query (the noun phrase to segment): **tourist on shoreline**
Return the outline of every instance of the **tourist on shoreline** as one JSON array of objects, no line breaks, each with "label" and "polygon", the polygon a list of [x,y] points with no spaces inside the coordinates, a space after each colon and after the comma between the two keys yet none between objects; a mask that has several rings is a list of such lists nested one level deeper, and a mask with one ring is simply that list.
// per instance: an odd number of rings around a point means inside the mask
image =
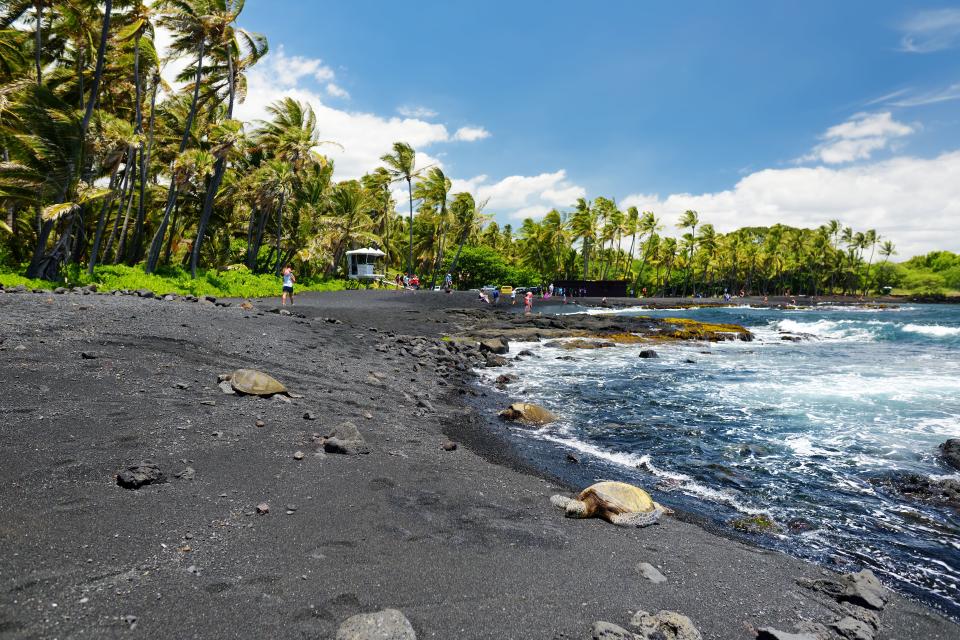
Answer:
[{"label": "tourist on shoreline", "polygon": [[452,274],[448,273],[445,277],[444,284],[445,289],[447,293],[451,293],[453,284]]},{"label": "tourist on shoreline", "polygon": [[532,291],[528,290],[525,296],[525,300],[524,315],[530,315],[532,311],[533,295]]},{"label": "tourist on shoreline", "polygon": [[292,307],[294,303],[293,301],[295,277],[290,266],[286,265],[282,272],[282,291],[281,306],[285,306],[286,304],[288,293],[290,297],[290,304]]}]

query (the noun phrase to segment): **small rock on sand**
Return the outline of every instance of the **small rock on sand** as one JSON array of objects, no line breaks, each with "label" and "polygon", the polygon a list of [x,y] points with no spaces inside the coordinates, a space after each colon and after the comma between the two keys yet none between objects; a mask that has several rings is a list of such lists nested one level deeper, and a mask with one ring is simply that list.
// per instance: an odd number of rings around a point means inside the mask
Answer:
[{"label": "small rock on sand", "polygon": [[193,468],[189,466],[177,473],[173,477],[184,480],[193,480],[196,472]]},{"label": "small rock on sand", "polygon": [[270,508],[269,503],[263,502],[256,505],[256,512],[261,515],[269,514]]},{"label": "small rock on sand", "polygon": [[262,420],[256,420],[255,425],[257,427],[263,427],[265,426],[265,422]]},{"label": "small rock on sand", "polygon": [[656,614],[651,614],[644,611],[638,611],[631,620],[631,626],[637,629],[637,638],[645,640],[702,640],[702,636],[689,618],[677,612],[662,610]]},{"label": "small rock on sand", "polygon": [[350,422],[346,422],[334,428],[324,443],[324,452],[348,455],[368,454],[370,450],[356,426]]},{"label": "small rock on sand", "polygon": [[316,415],[312,412],[307,411],[303,415],[303,419],[308,420],[314,420],[316,419]]},{"label": "small rock on sand", "polygon": [[446,451],[455,451],[458,447],[457,443],[450,440],[445,440],[441,445],[442,449]]},{"label": "small rock on sand", "polygon": [[99,357],[96,353],[83,351],[85,352],[81,352],[81,358],[90,360],[95,359]]},{"label": "small rock on sand", "polygon": [[336,640],[416,640],[416,634],[408,619],[399,611],[395,609],[385,609],[378,612],[356,615],[349,618],[342,623],[336,633]]},{"label": "small rock on sand", "polygon": [[229,395],[237,395],[229,381],[224,380],[219,382],[218,386],[223,393]]},{"label": "small rock on sand", "polygon": [[142,462],[138,464],[130,466],[117,474],[117,484],[123,488],[135,490],[145,485],[163,483],[167,482],[167,477],[156,464],[148,462]]},{"label": "small rock on sand", "polygon": [[305,455],[303,451],[298,450],[293,454],[293,458],[297,460],[301,460],[304,459]]},{"label": "small rock on sand", "polygon": [[637,570],[640,574],[642,576],[651,582],[657,584],[662,583],[667,581],[667,578],[655,567],[649,563],[642,562],[637,565]]}]

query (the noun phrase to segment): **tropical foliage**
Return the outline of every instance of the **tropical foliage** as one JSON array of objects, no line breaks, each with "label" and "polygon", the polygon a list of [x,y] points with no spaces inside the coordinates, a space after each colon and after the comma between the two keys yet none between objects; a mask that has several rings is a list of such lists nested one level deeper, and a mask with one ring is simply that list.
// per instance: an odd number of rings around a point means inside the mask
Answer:
[{"label": "tropical foliage", "polygon": [[[330,142],[319,140],[317,117],[309,106],[287,97],[270,105],[265,121],[241,122],[233,117],[247,90],[246,74],[269,51],[265,37],[238,27],[245,0],[10,0],[0,5],[0,264],[29,278],[56,280],[81,269],[91,277],[103,266],[126,265],[151,273],[218,274],[243,267],[251,274],[277,274],[284,264],[293,264],[301,279],[337,277],[345,273],[345,254],[349,249],[374,244],[386,253],[387,268],[418,274],[431,287],[451,272],[459,285],[544,283],[559,279],[626,279],[636,293],[687,295],[746,290],[755,293],[859,293],[911,282],[889,262],[896,248],[873,231],[856,232],[834,220],[812,231],[778,225],[720,233],[694,210],[668,222],[648,211],[620,207],[610,198],[580,199],[565,210],[552,210],[540,220],[525,219],[517,228],[496,223],[472,193],[452,193],[452,182],[440,167],[420,165],[414,147],[398,141],[381,158],[383,165],[356,180],[337,180],[333,162],[322,153]],[[172,87],[164,82],[154,39],[159,26],[173,35],[167,56],[186,62]],[[929,277],[920,284],[952,286],[951,275]]]}]

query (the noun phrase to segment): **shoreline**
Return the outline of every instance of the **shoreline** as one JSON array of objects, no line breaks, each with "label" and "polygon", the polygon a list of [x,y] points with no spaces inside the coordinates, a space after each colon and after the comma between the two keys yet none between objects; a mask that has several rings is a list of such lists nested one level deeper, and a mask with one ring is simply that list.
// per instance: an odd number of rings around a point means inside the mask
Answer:
[{"label": "shoreline", "polygon": [[[276,637],[330,637],[348,616],[392,607],[403,611],[421,638],[588,638],[596,620],[627,626],[632,610],[675,610],[689,617],[707,638],[752,638],[752,629],[768,626],[790,631],[803,621],[826,620],[838,614],[830,599],[797,583],[798,579],[828,579],[832,574],[820,566],[714,534],[679,517],[645,529],[620,529],[598,520],[566,520],[547,499],[566,488],[528,463],[490,428],[482,394],[467,374],[441,362],[442,336],[461,332],[465,318],[449,309],[478,308],[469,294],[370,292],[299,295],[291,316],[270,313],[277,301],[257,301],[255,309],[111,296],[0,295],[5,338],[0,345],[0,373],[14,393],[0,403],[9,462],[1,472],[0,539],[16,552],[0,564],[6,590],[0,604],[0,637],[130,635],[131,629],[156,636],[232,637],[258,633]],[[959,627],[923,605],[892,595],[876,637],[955,638]],[[242,364],[273,372],[301,397],[287,403],[221,395],[214,376]],[[356,424],[371,453],[357,456],[315,455],[312,436],[348,420]],[[170,475],[169,482],[130,492],[113,485],[112,472],[148,456]],[[668,581],[654,585],[635,568],[643,561],[657,565]],[[194,481],[174,477],[187,466],[196,470]],[[271,513],[256,516],[254,506],[269,500]],[[452,452],[440,447],[448,437],[460,446]],[[259,415],[267,427],[252,426]]]}]

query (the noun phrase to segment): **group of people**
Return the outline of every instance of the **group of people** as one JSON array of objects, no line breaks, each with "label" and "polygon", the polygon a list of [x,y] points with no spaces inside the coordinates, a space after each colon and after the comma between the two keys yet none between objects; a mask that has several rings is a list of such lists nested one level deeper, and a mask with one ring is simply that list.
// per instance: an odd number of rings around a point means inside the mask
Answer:
[{"label": "group of people", "polygon": [[398,273],[394,279],[394,285],[399,289],[406,289],[419,290],[420,286],[420,282],[419,277],[415,274],[410,275]]}]

